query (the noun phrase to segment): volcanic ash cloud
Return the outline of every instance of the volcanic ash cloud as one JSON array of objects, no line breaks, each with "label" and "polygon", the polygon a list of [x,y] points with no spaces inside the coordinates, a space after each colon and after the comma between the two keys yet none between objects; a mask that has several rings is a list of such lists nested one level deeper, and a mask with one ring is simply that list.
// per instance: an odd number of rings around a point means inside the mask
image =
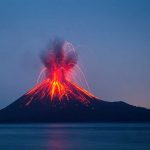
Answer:
[{"label": "volcanic ash cloud", "polygon": [[53,79],[56,73],[58,72],[59,75],[62,81],[63,80],[67,77],[66,76],[67,72],[73,69],[77,63],[78,58],[77,54],[72,45],[72,44],[66,41],[62,40],[56,39],[51,44],[50,48],[42,53],[40,57],[46,69],[47,78]]}]

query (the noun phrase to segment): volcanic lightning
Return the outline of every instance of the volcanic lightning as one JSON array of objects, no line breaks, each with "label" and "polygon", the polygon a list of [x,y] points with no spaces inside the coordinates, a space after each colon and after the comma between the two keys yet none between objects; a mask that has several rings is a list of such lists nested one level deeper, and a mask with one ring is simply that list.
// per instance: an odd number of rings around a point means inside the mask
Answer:
[{"label": "volcanic lightning", "polygon": [[40,77],[44,72],[45,76],[45,80],[40,83],[28,92],[26,95],[28,95],[31,97],[29,101],[25,105],[29,105],[35,98],[41,100],[45,97],[50,97],[48,98],[52,101],[56,99],[60,101],[65,100],[63,99],[68,100],[76,98],[77,99],[81,102],[87,105],[91,102],[87,99],[90,97],[95,99],[96,97],[84,89],[73,82],[72,82],[68,76],[69,74],[75,70],[75,68],[79,68],[81,70],[77,64],[78,58],[78,56],[72,44],[67,41],[59,40],[58,39],[53,41],[49,49],[43,52],[40,57],[44,65],[44,67],[41,72]]}]

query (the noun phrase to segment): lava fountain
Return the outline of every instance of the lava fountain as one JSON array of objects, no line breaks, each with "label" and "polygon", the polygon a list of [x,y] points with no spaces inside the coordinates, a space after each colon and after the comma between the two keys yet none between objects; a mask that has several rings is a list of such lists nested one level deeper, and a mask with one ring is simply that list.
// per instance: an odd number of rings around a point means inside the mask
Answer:
[{"label": "lava fountain", "polygon": [[72,44],[66,41],[60,40],[59,41],[58,39],[53,41],[49,49],[41,53],[40,57],[44,65],[44,67],[41,72],[39,77],[39,79],[43,73],[45,75],[45,79],[28,92],[26,95],[30,97],[29,101],[25,104],[28,106],[32,101],[36,99],[41,100],[45,98],[49,98],[51,102],[52,101],[59,100],[59,101],[76,99],[86,105],[90,104],[90,99],[96,98],[96,97],[86,90],[79,86],[71,80],[72,75],[73,76],[72,72],[77,68],[81,70],[77,64],[78,58],[77,52],[75,50]]}]

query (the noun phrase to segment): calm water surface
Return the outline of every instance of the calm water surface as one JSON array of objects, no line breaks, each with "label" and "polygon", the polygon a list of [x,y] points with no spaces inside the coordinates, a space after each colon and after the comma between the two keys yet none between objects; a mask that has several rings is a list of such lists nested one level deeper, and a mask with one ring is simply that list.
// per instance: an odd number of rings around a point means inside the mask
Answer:
[{"label": "calm water surface", "polygon": [[150,150],[150,124],[115,124],[107,123],[109,124],[100,123],[98,124],[20,124],[14,125],[0,125],[0,150]]}]

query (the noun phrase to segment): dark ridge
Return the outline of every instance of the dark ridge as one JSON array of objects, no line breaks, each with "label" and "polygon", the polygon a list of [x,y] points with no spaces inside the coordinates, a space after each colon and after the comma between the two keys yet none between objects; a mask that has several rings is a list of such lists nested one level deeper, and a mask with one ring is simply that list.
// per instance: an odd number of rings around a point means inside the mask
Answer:
[{"label": "dark ridge", "polygon": [[[37,97],[44,91],[41,91],[33,95],[34,94],[26,94],[24,95],[14,102],[0,111],[0,123],[37,123],[60,122],[114,122],[150,122],[150,109],[148,109],[140,107],[133,106],[124,102],[120,101],[114,102],[109,102],[97,99],[96,98],[85,93],[83,91],[72,85],[70,85],[71,89],[75,92],[73,93],[69,93],[69,101],[65,96],[61,101],[56,98],[52,100],[51,100],[50,96],[45,96],[41,98]],[[81,95],[81,97],[85,97],[87,103],[82,102],[79,98],[74,95],[74,93],[75,93]],[[28,106],[27,104],[32,97],[32,101],[30,102]],[[45,87],[43,90],[46,91]]]},{"label": "dark ridge", "polygon": [[24,96],[19,99],[10,105],[0,111],[0,122],[3,123],[34,123],[39,122],[37,123],[58,122],[150,122],[150,110],[145,108],[133,106],[123,102],[110,102],[94,99],[90,99],[90,104],[91,105],[87,106],[81,103],[77,100],[73,99],[69,101],[65,100],[62,102],[57,101],[59,100],[55,100],[55,102],[52,102],[45,98],[41,104],[38,100],[36,104],[34,103],[28,107],[26,106],[22,106],[22,102],[26,101],[26,96]]}]

